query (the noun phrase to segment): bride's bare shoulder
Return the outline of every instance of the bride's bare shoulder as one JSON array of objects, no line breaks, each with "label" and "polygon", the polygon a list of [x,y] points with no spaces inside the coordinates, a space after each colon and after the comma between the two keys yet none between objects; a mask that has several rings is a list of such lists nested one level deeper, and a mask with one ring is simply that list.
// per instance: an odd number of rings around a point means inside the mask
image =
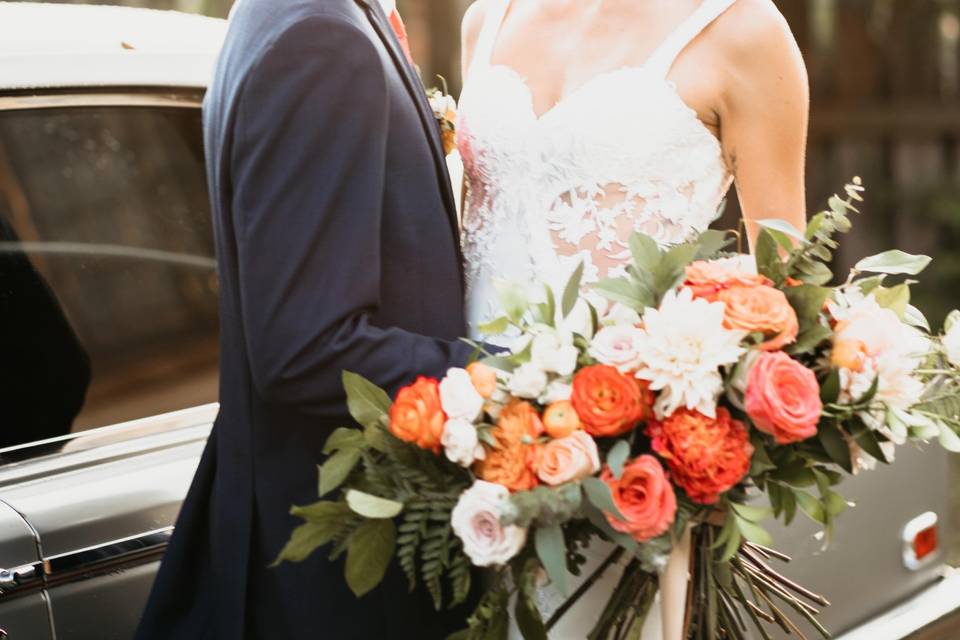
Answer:
[{"label": "bride's bare shoulder", "polygon": [[[769,53],[775,55],[799,55],[799,50],[789,25],[773,0],[737,0],[717,21],[712,34],[724,51],[730,55],[745,58],[764,58]],[[764,56],[757,56],[758,51],[764,51]]]},{"label": "bride's bare shoulder", "polygon": [[787,21],[776,6],[773,0],[737,0],[717,21],[710,35],[714,42],[714,49],[719,49],[728,69],[739,81],[769,87],[771,83],[788,90],[801,90],[806,81],[804,62],[799,47]]},{"label": "bride's bare shoulder", "polygon": [[472,59],[477,42],[489,11],[492,0],[475,0],[467,9],[464,15],[461,32],[462,39],[461,46],[461,53],[465,68]]}]

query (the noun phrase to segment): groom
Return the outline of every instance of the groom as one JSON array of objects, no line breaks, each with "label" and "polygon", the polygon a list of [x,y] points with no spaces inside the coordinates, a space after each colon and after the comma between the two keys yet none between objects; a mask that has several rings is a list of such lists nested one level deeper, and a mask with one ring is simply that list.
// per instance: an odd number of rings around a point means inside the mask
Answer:
[{"label": "groom", "polygon": [[354,371],[393,391],[421,374],[437,376],[468,359],[470,348],[456,340],[465,333],[462,275],[455,207],[437,127],[409,55],[402,26],[391,0],[239,0],[205,105],[204,122],[219,265],[222,336],[221,409],[137,634],[139,640],[439,639],[464,624],[465,611],[437,614],[424,593],[409,594],[403,573],[392,569],[381,588],[357,601],[342,577],[342,561],[329,563],[323,550],[301,564],[268,568],[298,523],[287,514],[291,505],[317,501],[317,468],[326,436],[349,421],[340,382],[343,370]]}]

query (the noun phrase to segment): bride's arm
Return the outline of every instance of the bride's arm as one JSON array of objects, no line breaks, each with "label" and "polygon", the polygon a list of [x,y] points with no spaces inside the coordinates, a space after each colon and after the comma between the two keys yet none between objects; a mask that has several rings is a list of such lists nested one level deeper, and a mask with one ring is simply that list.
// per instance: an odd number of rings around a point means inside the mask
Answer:
[{"label": "bride's arm", "polygon": [[780,217],[802,230],[806,219],[804,171],[809,112],[809,87],[806,69],[798,46],[785,20],[770,0],[741,0],[730,9],[728,28],[721,31],[728,35],[719,34],[725,63],[722,67],[724,74],[719,112],[724,153],[729,166],[733,169],[742,210],[752,244],[759,231],[756,220]]}]

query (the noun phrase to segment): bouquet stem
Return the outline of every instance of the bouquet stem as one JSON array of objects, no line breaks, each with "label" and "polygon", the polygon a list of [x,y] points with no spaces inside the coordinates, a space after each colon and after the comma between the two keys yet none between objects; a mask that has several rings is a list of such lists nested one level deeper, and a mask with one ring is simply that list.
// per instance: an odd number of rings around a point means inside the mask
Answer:
[{"label": "bouquet stem", "polygon": [[672,550],[669,557],[666,568],[660,578],[661,604],[661,616],[663,628],[663,640],[683,640],[685,624],[685,618],[689,580],[689,570],[691,557],[692,533],[691,527],[688,525]]},{"label": "bouquet stem", "polygon": [[546,624],[546,630],[551,630],[559,621],[590,589],[603,575],[607,570],[621,560],[626,551],[621,547],[617,547],[577,589],[563,603],[550,617]]}]

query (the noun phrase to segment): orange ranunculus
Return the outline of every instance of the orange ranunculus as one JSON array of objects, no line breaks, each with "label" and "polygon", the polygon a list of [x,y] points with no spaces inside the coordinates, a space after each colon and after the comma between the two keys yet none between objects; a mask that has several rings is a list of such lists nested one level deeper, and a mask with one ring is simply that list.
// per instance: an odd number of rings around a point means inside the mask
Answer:
[{"label": "orange ranunculus", "polygon": [[435,378],[419,377],[414,383],[400,390],[390,410],[389,421],[389,428],[392,434],[401,440],[412,443],[418,446],[439,453],[441,445],[441,438],[446,418],[441,406],[439,383]]},{"label": "orange ranunculus", "polygon": [[504,407],[497,424],[490,433],[496,442],[496,446],[487,449],[485,458],[476,464],[475,471],[482,480],[502,485],[512,491],[521,491],[533,489],[538,483],[535,467],[538,455],[537,439],[545,430],[536,409],[529,402],[515,401]]},{"label": "orange ranunculus", "polygon": [[599,452],[595,441],[585,431],[577,431],[569,436],[551,441],[539,448],[537,460],[537,474],[540,480],[551,487],[592,476],[600,470]]},{"label": "orange ranunculus", "polygon": [[497,381],[496,371],[490,367],[479,362],[474,362],[467,366],[466,369],[470,376],[472,382],[477,391],[483,398],[488,399],[492,396],[496,389]]},{"label": "orange ranunculus", "polygon": [[638,423],[651,416],[652,395],[647,384],[621,372],[614,367],[606,365],[593,365],[580,370],[574,377],[571,402],[586,431],[594,437],[613,437],[628,432],[636,427]]},{"label": "orange ranunculus", "polygon": [[726,289],[717,293],[717,300],[725,304],[725,326],[729,329],[763,333],[772,338],[758,347],[765,351],[776,351],[796,341],[799,327],[796,313],[783,292],[771,286],[756,286],[746,287],[740,286]]},{"label": "orange ranunculus", "polygon": [[747,475],[754,449],[750,442],[747,427],[742,423],[733,419],[726,408],[719,406],[715,420],[694,410],[682,408],[663,421],[650,423],[648,433],[652,439],[652,449],[666,460],[675,483],[686,491],[692,501],[702,504],[713,504],[719,499],[719,495],[731,489]]},{"label": "orange ranunculus", "polygon": [[703,298],[714,302],[720,292],[731,287],[744,286],[768,286],[773,284],[771,280],[763,276],[738,269],[732,260],[718,260],[714,261],[697,261],[687,266],[684,287],[691,289],[695,297]]},{"label": "orange ranunculus", "polygon": [[553,403],[545,410],[543,420],[546,432],[550,437],[555,439],[564,438],[581,428],[581,423],[578,415],[570,401],[559,401]]},{"label": "orange ranunculus", "polygon": [[660,462],[653,455],[642,455],[626,465],[619,479],[615,478],[609,468],[604,468],[601,478],[610,488],[614,503],[626,520],[621,520],[609,514],[607,518],[613,528],[621,532],[629,534],[642,543],[664,534],[674,521],[677,509],[676,496]]}]

